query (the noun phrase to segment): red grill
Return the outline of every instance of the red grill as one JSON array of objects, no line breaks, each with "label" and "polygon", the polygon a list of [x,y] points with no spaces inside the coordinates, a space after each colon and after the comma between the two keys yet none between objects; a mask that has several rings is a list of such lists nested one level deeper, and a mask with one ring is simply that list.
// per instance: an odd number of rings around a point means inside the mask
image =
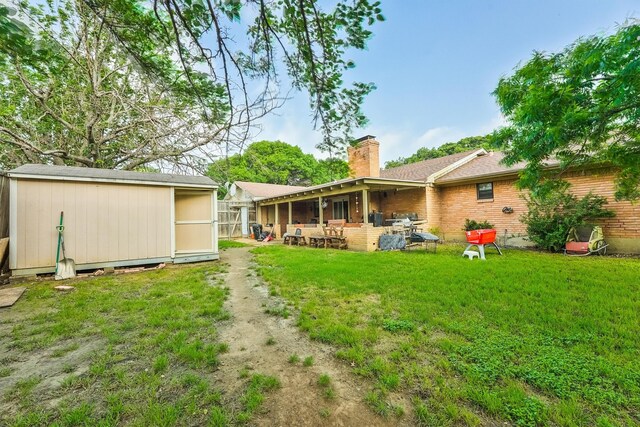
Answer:
[{"label": "red grill", "polygon": [[490,244],[495,242],[496,236],[496,229],[479,229],[479,230],[466,231],[466,239],[468,243],[476,245],[485,244]]}]

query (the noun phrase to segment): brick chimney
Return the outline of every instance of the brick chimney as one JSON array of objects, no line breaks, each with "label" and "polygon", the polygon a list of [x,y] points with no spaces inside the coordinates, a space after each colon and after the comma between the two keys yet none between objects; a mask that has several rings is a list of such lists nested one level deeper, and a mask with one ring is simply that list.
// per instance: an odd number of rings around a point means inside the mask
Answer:
[{"label": "brick chimney", "polygon": [[348,162],[350,170],[350,177],[354,178],[369,177],[380,177],[379,148],[379,142],[375,140],[375,136],[368,135],[356,140],[357,145],[352,147],[347,147],[348,158]]}]

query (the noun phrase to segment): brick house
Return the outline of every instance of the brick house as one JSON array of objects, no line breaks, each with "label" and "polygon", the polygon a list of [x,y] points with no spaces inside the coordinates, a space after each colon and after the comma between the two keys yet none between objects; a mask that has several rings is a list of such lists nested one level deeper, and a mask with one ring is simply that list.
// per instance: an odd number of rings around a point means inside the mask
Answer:
[{"label": "brick house", "polygon": [[[357,146],[347,148],[352,177],[345,179],[302,189],[298,188],[277,196],[264,198],[256,202],[258,223],[274,223],[277,235],[300,228],[305,235],[318,233],[318,227],[329,219],[344,219],[348,222],[345,231],[352,249],[369,251],[377,249],[378,236],[384,232],[384,227],[374,226],[388,224],[398,217],[408,216],[427,221],[423,228],[435,231],[445,241],[464,241],[463,224],[466,218],[491,222],[509,245],[527,245],[525,225],[520,222],[520,216],[526,211],[526,204],[515,185],[519,171],[523,168],[523,164],[507,167],[501,164],[503,154],[479,149],[384,170],[379,169],[379,142],[371,135],[359,139]],[[590,191],[608,198],[608,207],[616,212],[616,217],[601,221],[611,251],[640,253],[640,206],[624,201],[614,201],[614,173],[611,169],[601,168],[571,173],[565,176],[575,194],[581,197]]]}]

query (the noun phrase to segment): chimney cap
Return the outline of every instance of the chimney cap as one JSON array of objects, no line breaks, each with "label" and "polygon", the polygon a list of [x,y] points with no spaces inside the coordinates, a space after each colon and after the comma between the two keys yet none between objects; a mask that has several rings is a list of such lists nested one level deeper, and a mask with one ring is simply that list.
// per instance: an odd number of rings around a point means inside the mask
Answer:
[{"label": "chimney cap", "polygon": [[357,143],[368,140],[373,139],[375,139],[375,136],[373,135],[366,135],[364,136],[359,138],[354,141]]}]

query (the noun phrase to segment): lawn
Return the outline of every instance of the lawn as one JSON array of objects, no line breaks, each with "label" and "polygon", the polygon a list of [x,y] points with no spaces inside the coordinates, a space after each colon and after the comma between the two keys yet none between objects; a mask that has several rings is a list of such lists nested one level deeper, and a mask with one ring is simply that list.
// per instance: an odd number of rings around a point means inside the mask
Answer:
[{"label": "lawn", "polygon": [[249,245],[245,243],[232,240],[219,240],[219,249],[221,250],[225,250],[231,248],[240,248],[249,246]]},{"label": "lawn", "polygon": [[272,289],[299,310],[299,327],[308,332],[311,338],[336,345],[336,355],[351,365],[357,374],[373,379],[375,385],[365,397],[372,409],[386,416],[404,412],[390,403],[397,394],[409,396],[416,421],[423,425],[476,425],[508,422],[518,425],[640,425],[640,260],[599,257],[576,258],[510,249],[501,257],[490,251],[485,262],[461,258],[462,247],[445,245],[435,254],[422,251],[371,253],[295,248],[279,245],[255,249],[260,272]]},{"label": "lawn", "polygon": [[227,344],[217,341],[216,325],[230,317],[222,306],[228,292],[221,279],[224,267],[221,263],[173,266],[156,271],[71,281],[75,291],[64,293],[53,290],[54,282],[29,283],[27,291],[15,306],[0,313],[0,425],[20,426],[49,425],[132,425],[136,426],[244,424],[259,406],[264,391],[277,387],[277,379],[256,373],[247,377],[241,395],[224,398],[212,374],[218,366],[219,354],[227,350]]}]

